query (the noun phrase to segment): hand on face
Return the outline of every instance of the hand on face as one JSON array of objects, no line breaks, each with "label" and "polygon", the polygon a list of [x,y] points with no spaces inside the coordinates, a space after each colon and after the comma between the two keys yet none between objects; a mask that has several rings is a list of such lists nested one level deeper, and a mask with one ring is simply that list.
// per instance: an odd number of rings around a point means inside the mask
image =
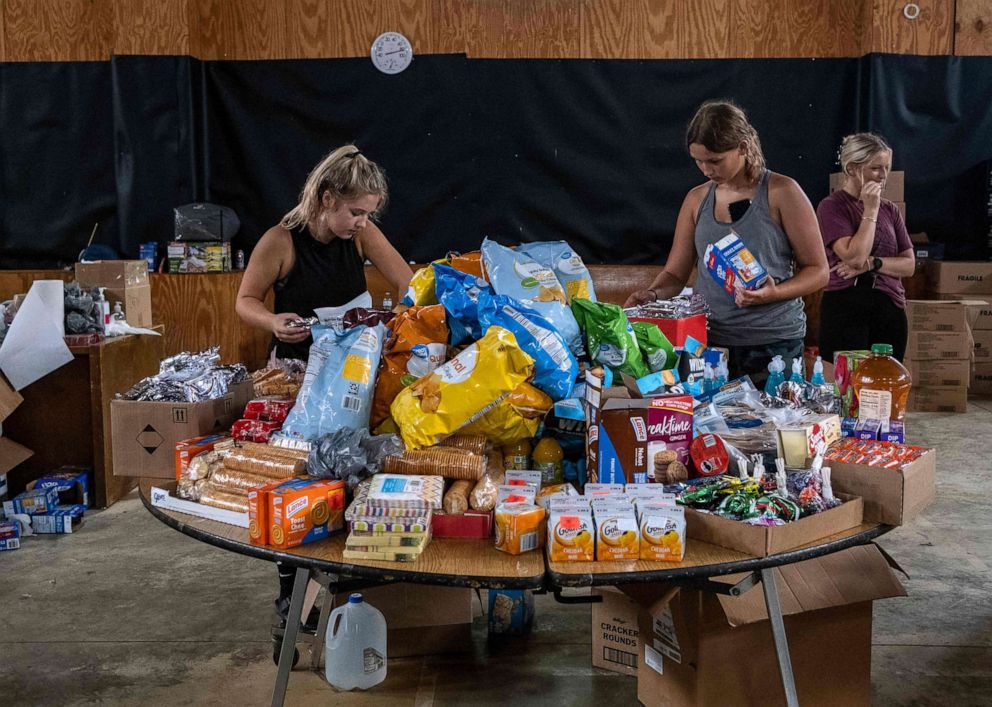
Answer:
[{"label": "hand on face", "polygon": [[873,216],[877,214],[880,204],[882,187],[881,183],[874,181],[865,181],[862,186],[860,195],[860,199],[864,205],[865,216]]},{"label": "hand on face", "polygon": [[290,322],[301,319],[300,315],[293,313],[281,313],[273,315],[272,326],[273,333],[279,341],[287,343],[299,343],[307,339],[310,333],[308,328],[302,327],[291,326]]},{"label": "hand on face", "polygon": [[740,307],[752,306],[766,304],[777,301],[777,285],[772,277],[768,277],[764,284],[759,288],[755,290],[748,290],[741,288],[735,289],[735,303]]}]

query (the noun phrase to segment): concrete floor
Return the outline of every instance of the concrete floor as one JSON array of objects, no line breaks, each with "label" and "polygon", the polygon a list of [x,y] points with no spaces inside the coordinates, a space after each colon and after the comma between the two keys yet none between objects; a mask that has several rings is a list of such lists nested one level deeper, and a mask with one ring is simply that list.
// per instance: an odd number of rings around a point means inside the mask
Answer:
[{"label": "concrete floor", "polygon": [[[178,533],[151,517],[134,495],[105,511],[92,513],[75,535],[26,539],[20,551],[0,553],[0,705],[154,704],[185,705],[268,704],[274,675],[269,634],[274,577],[272,565],[207,546]],[[912,442],[939,447],[938,498],[922,517],[879,541],[912,577],[904,581],[910,596],[876,602],[872,671],[876,705],[987,705],[992,693],[992,516],[988,498],[992,469],[992,401],[972,401],[967,415],[913,414],[907,419]],[[390,661],[388,680],[370,693],[336,694],[313,674],[298,669],[291,678],[288,705],[324,703],[395,705],[513,704],[628,705],[636,703],[636,680],[590,668],[589,607],[560,605],[539,596],[535,629],[528,639],[488,644],[483,619],[477,619],[470,654]]]}]

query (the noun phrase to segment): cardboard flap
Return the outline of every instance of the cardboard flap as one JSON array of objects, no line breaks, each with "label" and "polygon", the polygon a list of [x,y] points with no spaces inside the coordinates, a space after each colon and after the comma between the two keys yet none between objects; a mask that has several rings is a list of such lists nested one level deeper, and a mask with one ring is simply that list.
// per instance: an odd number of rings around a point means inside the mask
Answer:
[{"label": "cardboard flap", "polygon": [[5,473],[9,471],[32,456],[33,456],[33,451],[5,437],[0,436],[0,474]]},{"label": "cardboard flap", "polygon": [[[906,591],[877,547],[870,544],[775,569],[779,599],[783,615],[788,615],[885,598],[906,595]],[[719,596],[719,601],[731,626],[740,626],[768,619],[762,589],[756,587],[739,597]]]},{"label": "cardboard flap", "polygon": [[13,389],[2,375],[0,375],[0,422],[7,418],[19,405],[23,400],[22,395]]}]

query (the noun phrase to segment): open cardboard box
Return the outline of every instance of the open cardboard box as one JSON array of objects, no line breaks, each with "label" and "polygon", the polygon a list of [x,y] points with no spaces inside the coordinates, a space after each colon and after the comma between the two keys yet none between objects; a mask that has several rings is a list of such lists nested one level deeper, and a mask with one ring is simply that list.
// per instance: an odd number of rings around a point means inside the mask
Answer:
[{"label": "open cardboard box", "polygon": [[827,462],[823,465],[830,467],[832,488],[836,491],[859,496],[863,500],[865,521],[901,525],[915,519],[935,498],[936,450],[930,449],[919,458],[905,465],[900,469],[889,469],[836,461]]},{"label": "open cardboard box", "polygon": [[[2,436],[2,427],[0,427],[0,474],[5,474],[12,469],[33,455],[33,451],[7,438]],[[23,402],[23,397],[0,374],[0,424]]]},{"label": "open cardboard box", "polygon": [[844,502],[837,507],[779,526],[759,526],[733,520],[686,507],[686,537],[728,548],[759,557],[763,557],[803,546],[860,525],[863,517],[862,498],[836,493]]},{"label": "open cardboard box", "polygon": [[[776,654],[761,587],[755,587],[736,598],[661,584],[631,584],[622,590],[640,604],[638,698],[646,707],[681,705],[785,705]],[[880,551],[871,544],[774,569],[800,705],[841,705],[870,704],[872,601],[907,594]],[[713,580],[734,584],[746,575],[738,575]]]},{"label": "open cardboard box", "polygon": [[178,482],[174,480],[158,482],[151,489],[150,501],[152,506],[183,513],[248,529],[249,523],[248,514],[214,507],[188,500],[179,498],[176,492]]}]

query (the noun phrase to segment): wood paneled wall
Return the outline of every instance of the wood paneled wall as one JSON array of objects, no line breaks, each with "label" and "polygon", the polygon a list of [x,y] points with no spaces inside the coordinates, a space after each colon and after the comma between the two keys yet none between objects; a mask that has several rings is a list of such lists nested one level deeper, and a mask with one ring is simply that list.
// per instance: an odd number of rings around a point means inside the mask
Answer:
[{"label": "wood paneled wall", "polygon": [[0,4],[0,61],[106,60],[114,54],[191,55],[205,60],[366,57],[373,38],[386,29],[404,32],[419,54],[465,53],[469,58],[660,58],[847,57],[876,53],[992,55],[992,0],[919,0],[919,17],[907,20],[904,0],[3,0]]}]

